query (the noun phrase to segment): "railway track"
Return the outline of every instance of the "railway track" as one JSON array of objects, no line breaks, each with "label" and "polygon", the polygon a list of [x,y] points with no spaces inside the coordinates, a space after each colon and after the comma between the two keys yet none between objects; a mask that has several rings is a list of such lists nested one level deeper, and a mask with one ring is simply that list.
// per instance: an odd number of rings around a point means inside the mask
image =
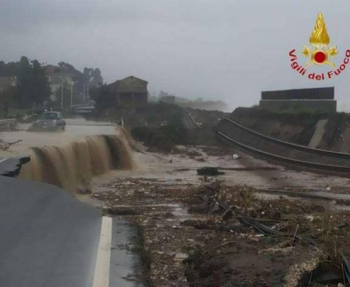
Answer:
[{"label": "railway track", "polygon": [[252,154],[280,163],[282,165],[297,167],[305,167],[313,170],[322,171],[328,173],[339,173],[350,176],[350,154],[329,151],[311,148],[282,141],[259,133],[243,126],[229,118],[225,118],[216,126],[216,133],[219,138],[220,139],[232,144],[241,149]]}]

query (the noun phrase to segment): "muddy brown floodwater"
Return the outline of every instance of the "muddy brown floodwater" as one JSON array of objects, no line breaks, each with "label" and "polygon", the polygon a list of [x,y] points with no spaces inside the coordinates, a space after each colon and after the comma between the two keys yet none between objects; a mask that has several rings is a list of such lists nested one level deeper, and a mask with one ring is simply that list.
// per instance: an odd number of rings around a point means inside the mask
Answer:
[{"label": "muddy brown floodwater", "polygon": [[1,132],[1,139],[7,142],[22,141],[12,146],[10,152],[2,152],[0,156],[5,157],[23,155],[29,155],[31,159],[29,163],[24,166],[21,171],[20,178],[49,183],[59,186],[74,194],[89,192],[89,185],[92,178],[117,168],[132,168],[134,164],[125,131],[121,128],[109,123],[97,122],[91,122],[80,119],[67,119],[66,131],[62,132],[28,132],[29,125],[19,125],[19,131],[9,132]]}]

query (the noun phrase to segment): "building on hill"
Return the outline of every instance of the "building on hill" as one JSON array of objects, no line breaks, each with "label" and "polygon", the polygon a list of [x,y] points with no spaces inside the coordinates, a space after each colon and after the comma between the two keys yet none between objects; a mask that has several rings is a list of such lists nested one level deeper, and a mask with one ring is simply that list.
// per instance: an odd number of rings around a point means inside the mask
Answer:
[{"label": "building on hill", "polygon": [[148,90],[147,88],[148,82],[144,80],[137,78],[133,76],[128,77],[117,81],[111,84],[107,85],[107,88],[112,95],[115,100],[116,105],[120,107],[134,107],[146,105],[148,104]]},{"label": "building on hill", "polygon": [[[67,73],[62,71],[60,67],[52,65],[48,65],[43,67],[45,74],[48,79],[51,91],[51,101],[55,102],[59,100],[60,98],[62,107],[64,98],[62,95],[64,91],[63,88],[65,84],[69,86],[70,88],[73,84],[74,82],[73,78],[75,77],[70,73]],[[61,95],[57,94],[60,89],[61,89]]]},{"label": "building on hill", "polygon": [[290,110],[309,111],[317,111],[317,110],[334,113],[337,109],[337,103],[334,96],[335,87],[326,87],[324,88],[296,89],[290,90],[268,91],[263,91],[261,95],[260,105],[259,106],[264,109],[272,111]]}]

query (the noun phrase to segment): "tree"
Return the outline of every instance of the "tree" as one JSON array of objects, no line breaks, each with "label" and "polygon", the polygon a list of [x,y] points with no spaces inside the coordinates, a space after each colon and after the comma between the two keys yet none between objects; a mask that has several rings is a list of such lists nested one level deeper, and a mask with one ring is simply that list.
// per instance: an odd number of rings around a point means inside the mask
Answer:
[{"label": "tree", "polygon": [[[76,100],[76,102],[83,102],[87,95],[87,91],[92,89],[92,88],[100,86],[103,82],[103,77],[102,77],[100,69],[96,68],[97,69],[89,68],[85,67],[82,73],[72,65],[64,62],[59,62],[59,66],[62,72],[71,74],[73,77],[75,82],[74,89],[74,97]],[[86,95],[83,99],[82,95]],[[89,88],[86,87],[89,86]]]},{"label": "tree", "polygon": [[103,84],[98,87],[93,87],[90,91],[91,97],[96,103],[96,107],[98,110],[102,110],[112,106],[114,105],[115,101],[113,94],[110,89],[106,84]]},{"label": "tree", "polygon": [[51,92],[48,80],[40,64],[37,60],[29,61],[27,57],[22,57],[19,63],[19,68],[17,76],[17,86],[16,97],[15,97],[18,107],[23,108],[30,108],[34,105],[40,106],[44,104],[44,102],[49,100]]},{"label": "tree", "polygon": [[12,87],[5,90],[0,93],[0,118],[5,118],[8,116],[9,108],[12,105],[13,101],[16,91],[15,87]]},{"label": "tree", "polygon": [[[17,81],[16,88],[11,99],[11,105],[22,108],[31,108],[34,104],[41,107],[46,101],[50,101],[50,96],[51,94],[49,82],[44,70],[38,60],[30,60],[23,55],[18,62],[13,62],[5,63],[4,61],[0,61],[0,77],[16,77]],[[73,65],[63,62],[59,62],[59,68],[60,72],[70,74],[75,82],[73,92],[74,103],[78,103],[83,102],[84,98],[83,95],[88,90],[87,85],[91,88],[100,86],[103,82],[101,71],[97,68],[85,68],[83,72],[78,71]],[[70,96],[70,88],[68,93]]]}]

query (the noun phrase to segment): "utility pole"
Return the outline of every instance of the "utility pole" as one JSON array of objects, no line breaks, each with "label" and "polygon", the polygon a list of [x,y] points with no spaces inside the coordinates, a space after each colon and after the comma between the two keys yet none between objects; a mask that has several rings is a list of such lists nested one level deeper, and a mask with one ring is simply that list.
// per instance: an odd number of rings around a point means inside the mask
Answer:
[{"label": "utility pole", "polygon": [[71,97],[70,108],[72,108],[73,104],[73,94],[74,86],[75,82],[73,80],[71,83]]},{"label": "utility pole", "polygon": [[89,82],[88,84],[84,84],[83,87],[84,98],[84,102],[86,103],[87,97],[88,94],[89,96]]},{"label": "utility pole", "polygon": [[64,88],[64,83],[62,75],[61,77],[60,75],[61,79],[61,107],[63,111],[63,102],[64,90],[63,92]]}]

